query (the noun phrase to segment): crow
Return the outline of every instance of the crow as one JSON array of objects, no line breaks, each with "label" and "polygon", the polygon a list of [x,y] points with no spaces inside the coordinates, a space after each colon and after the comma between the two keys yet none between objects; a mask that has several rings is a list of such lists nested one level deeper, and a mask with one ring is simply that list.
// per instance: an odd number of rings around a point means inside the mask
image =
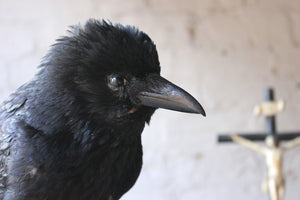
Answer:
[{"label": "crow", "polygon": [[0,116],[0,200],[117,200],[134,185],[142,166],[142,153],[141,134],[144,128],[157,108],[162,108],[205,115],[203,108],[190,94],[160,76],[160,65],[155,45],[148,35],[132,26],[125,26],[101,20],[89,19],[83,26],[79,25],[73,26],[66,35],[58,39],[41,61],[38,72],[31,80],[20,87],[1,105]]}]

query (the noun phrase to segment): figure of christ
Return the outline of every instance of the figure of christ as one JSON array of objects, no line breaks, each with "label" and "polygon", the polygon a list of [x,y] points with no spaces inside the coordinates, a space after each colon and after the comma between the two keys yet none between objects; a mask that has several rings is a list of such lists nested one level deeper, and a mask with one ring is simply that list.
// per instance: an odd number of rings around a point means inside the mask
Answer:
[{"label": "figure of christ", "polygon": [[296,146],[300,145],[300,136],[284,144],[280,145],[278,140],[273,136],[267,136],[265,141],[267,145],[263,146],[259,145],[250,140],[249,140],[237,135],[231,136],[233,141],[242,145],[243,146],[261,154],[265,157],[266,162],[267,166],[267,172],[265,176],[265,179],[263,183],[263,191],[269,194],[271,200],[283,200],[284,192],[284,179],[282,167],[283,152]]}]

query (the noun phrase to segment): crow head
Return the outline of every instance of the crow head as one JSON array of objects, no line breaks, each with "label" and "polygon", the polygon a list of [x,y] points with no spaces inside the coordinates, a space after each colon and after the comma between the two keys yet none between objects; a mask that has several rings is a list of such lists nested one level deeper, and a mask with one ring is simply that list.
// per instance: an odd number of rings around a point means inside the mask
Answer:
[{"label": "crow head", "polygon": [[46,73],[40,74],[50,74],[51,79],[55,80],[55,84],[70,93],[84,106],[84,110],[90,115],[97,119],[115,121],[113,120],[137,119],[149,122],[151,116],[156,108],[162,108],[205,115],[204,111],[200,104],[190,95],[182,89],[168,81],[160,76],[160,66],[155,45],[147,35],[134,27],[128,26],[123,26],[119,24],[114,25],[105,21],[89,20],[84,27],[78,26],[73,26],[69,36],[66,36],[58,40],[45,58],[41,66]]}]

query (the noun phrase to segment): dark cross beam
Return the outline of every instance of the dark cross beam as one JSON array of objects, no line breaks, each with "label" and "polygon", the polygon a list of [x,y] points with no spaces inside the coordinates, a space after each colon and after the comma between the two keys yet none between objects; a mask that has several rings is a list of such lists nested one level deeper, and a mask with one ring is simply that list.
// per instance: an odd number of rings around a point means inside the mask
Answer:
[{"label": "dark cross beam", "polygon": [[[271,114],[266,116],[266,132],[264,133],[238,133],[236,134],[242,137],[253,141],[264,141],[267,136],[269,135],[273,136],[276,140],[281,141],[287,140],[291,140],[295,138],[300,136],[300,132],[282,132],[278,134],[276,128],[276,118],[275,114]],[[267,88],[265,92],[265,101],[269,103],[275,102],[274,91],[272,88]],[[219,135],[218,136],[218,142],[232,142],[232,140],[231,135],[227,134],[221,134]]]}]

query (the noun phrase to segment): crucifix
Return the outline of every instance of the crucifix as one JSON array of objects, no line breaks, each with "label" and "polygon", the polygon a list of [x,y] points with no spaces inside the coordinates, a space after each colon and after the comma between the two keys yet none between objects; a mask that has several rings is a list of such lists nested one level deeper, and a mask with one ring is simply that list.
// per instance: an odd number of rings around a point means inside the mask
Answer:
[{"label": "crucifix", "polygon": [[[263,184],[263,191],[269,195],[272,200],[283,200],[284,192],[284,176],[282,171],[282,165],[283,153],[287,150],[300,145],[300,132],[277,133],[276,126],[276,120],[275,115],[283,111],[285,104],[283,100],[275,101],[274,97],[274,93],[273,89],[269,88],[265,92],[265,102],[262,103],[254,108],[254,113],[259,116],[260,115],[265,116],[266,120],[266,132],[264,133],[233,134],[232,135],[226,134],[222,134],[218,136],[218,142],[233,142],[237,143],[258,153],[264,156],[266,162],[267,168],[267,172]],[[257,141],[265,141],[265,145],[259,145],[254,142]],[[280,143],[283,141],[288,141],[285,143]]]}]

